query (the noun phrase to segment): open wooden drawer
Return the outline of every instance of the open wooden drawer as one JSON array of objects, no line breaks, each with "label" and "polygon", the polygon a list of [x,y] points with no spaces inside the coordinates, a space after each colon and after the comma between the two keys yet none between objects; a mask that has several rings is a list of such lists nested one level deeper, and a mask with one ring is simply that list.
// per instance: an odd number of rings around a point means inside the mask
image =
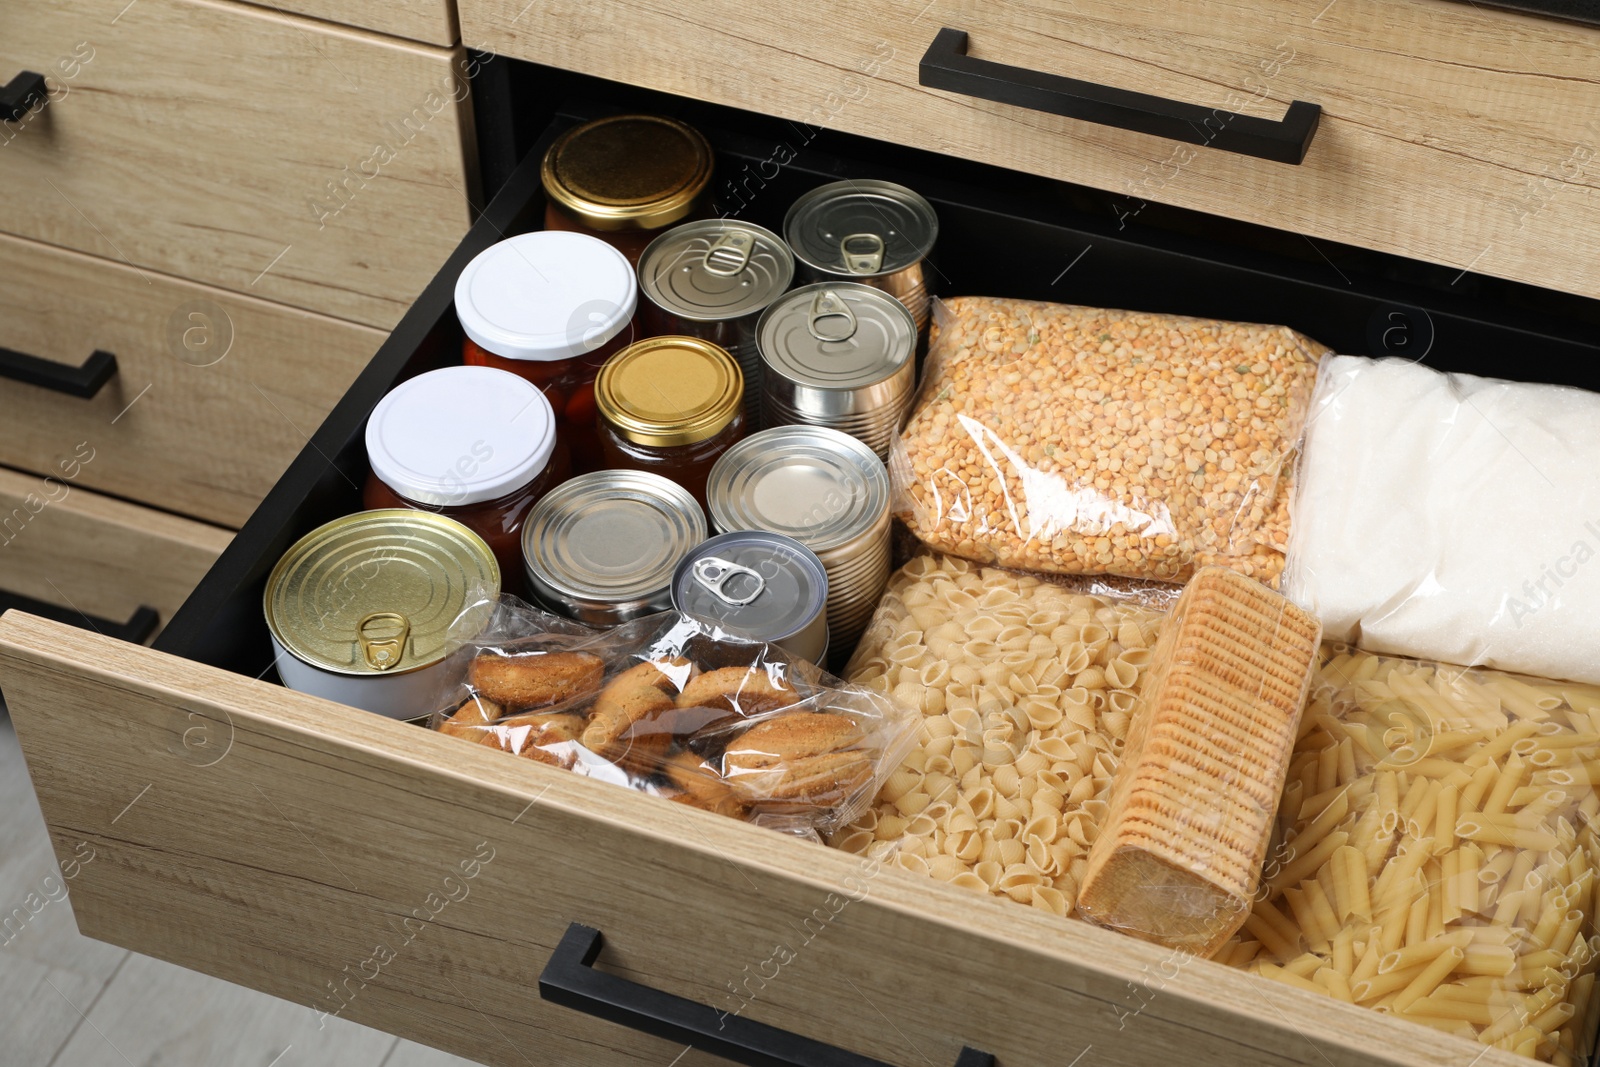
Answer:
[{"label": "open wooden drawer", "polygon": [[[551,128],[150,651],[11,612],[0,620],[0,678],[59,857],[86,841],[98,857],[72,881],[72,904],[82,932],[494,1065],[704,1064],[752,1019],[798,1037],[760,1030],[772,1055],[743,1063],[953,1065],[966,1047],[993,1054],[1000,1067],[1099,1063],[1244,1067],[1510,1066],[1516,1057],[1075,922],[1067,922],[756,828],[494,753],[275,686],[260,602],[265,577],[283,549],[313,525],[358,507],[364,417],[393,382],[458,358],[460,335],[450,304],[455,274],[476,251],[542,217],[537,160],[569,116]],[[1119,234],[1080,189],[844,137],[822,138],[772,175],[745,215],[771,225],[800,190],[841,177],[883,177],[915,185],[940,211],[939,288],[1285,322],[1346,351],[1407,350],[1454,369],[1546,377],[1533,353],[1600,385],[1590,304],[1490,286],[1471,296],[1392,281],[1405,264],[1349,254],[1341,274],[1221,240],[1153,228]],[[629,986],[603,1006],[570,992],[541,1000],[539,979],[574,922],[603,932],[600,971],[704,1005],[710,1041],[667,1041],[662,1020],[683,1007]],[[786,128],[767,119],[683,105],[678,112],[711,135],[724,175],[763,160]],[[800,1038],[850,1051],[820,1055]]]}]

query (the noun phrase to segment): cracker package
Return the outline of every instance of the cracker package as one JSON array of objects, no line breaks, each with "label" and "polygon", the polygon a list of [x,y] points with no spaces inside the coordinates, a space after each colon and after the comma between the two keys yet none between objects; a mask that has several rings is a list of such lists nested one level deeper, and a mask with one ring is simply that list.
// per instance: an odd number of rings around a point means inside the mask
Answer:
[{"label": "cracker package", "polygon": [[1316,619],[1261,584],[1222,567],[1200,570],[1184,590],[1155,650],[1114,787],[1106,824],[1089,856],[1078,907],[1086,918],[1145,939],[1209,957],[1245,922],[1258,884],[1321,636]]}]

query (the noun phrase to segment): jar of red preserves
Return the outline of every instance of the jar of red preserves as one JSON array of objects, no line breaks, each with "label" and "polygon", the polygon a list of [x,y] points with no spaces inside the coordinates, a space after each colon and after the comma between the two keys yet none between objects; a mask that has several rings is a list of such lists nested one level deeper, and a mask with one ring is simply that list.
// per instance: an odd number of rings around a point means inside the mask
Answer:
[{"label": "jar of red preserves", "polygon": [[371,473],[362,494],[365,509],[402,508],[429,511],[455,519],[482,537],[496,556],[507,591],[517,591],[521,574],[521,528],[528,511],[544,494],[571,474],[565,448],[558,444],[554,413],[542,392],[521,378],[494,368],[462,366],[428,372],[399,384],[377,404],[368,421],[365,437]]},{"label": "jar of red preserves", "polygon": [[742,375],[738,364],[721,346],[693,337],[669,336],[640,341],[617,353],[602,370],[595,386],[601,445],[607,468],[649,471],[683,486],[704,508],[707,478],[717,459],[744,436]]},{"label": "jar of red preserves", "polygon": [[690,126],[669,118],[643,115],[619,115],[587,122],[563,134],[548,150],[541,164],[541,180],[547,199],[545,226],[551,230],[568,230],[592,235],[618,248],[635,267],[648,242],[665,229],[684,221],[709,217],[713,154],[705,138]]},{"label": "jar of red preserves", "polygon": [[600,468],[599,448],[595,430],[594,378],[607,358],[632,340],[637,291],[635,272],[619,251],[602,241],[579,233],[543,231],[518,235],[495,244],[474,258],[458,278],[455,293],[456,312],[465,336],[464,363],[508,371],[539,387],[553,407],[559,439],[568,446],[574,468],[581,472]]}]

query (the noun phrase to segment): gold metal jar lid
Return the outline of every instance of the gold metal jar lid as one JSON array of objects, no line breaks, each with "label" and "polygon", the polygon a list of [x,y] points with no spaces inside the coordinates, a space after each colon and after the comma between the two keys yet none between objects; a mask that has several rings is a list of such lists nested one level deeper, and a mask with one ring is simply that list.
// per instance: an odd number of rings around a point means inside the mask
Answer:
[{"label": "gold metal jar lid", "polygon": [[682,446],[709,439],[727,427],[742,409],[743,377],[738,364],[726,350],[710,342],[686,336],[667,336],[638,341],[612,356],[600,369],[595,385],[596,402],[601,418],[623,438],[648,446]]},{"label": "gold metal jar lid", "polygon": [[713,166],[712,150],[703,136],[687,124],[668,118],[642,115],[622,115],[588,122],[564,133],[545,154],[541,170],[542,185],[549,198],[592,229],[604,231],[661,229],[687,217],[710,183]]},{"label": "gold metal jar lid", "polygon": [[264,597],[265,618],[272,634],[291,655],[317,668],[342,675],[402,674],[439,662],[453,650],[448,641],[450,628],[467,604],[498,594],[501,578],[498,565],[486,542],[462,523],[436,514],[406,509],[383,509],[354,513],[323,525],[296,542],[278,562],[268,579]]}]

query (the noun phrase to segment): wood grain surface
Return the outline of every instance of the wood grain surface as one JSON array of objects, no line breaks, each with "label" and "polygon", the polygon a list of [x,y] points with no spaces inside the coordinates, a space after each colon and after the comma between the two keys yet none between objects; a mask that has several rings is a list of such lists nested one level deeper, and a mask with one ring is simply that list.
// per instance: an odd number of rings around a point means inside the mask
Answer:
[{"label": "wood grain surface", "polygon": [[12,727],[0,705],[0,810],[6,814],[0,822],[0,1031],[6,1036],[1,1059],[10,1064],[48,1064],[82,1022],[77,1009],[91,1005],[118,971],[129,954],[124,949],[79,937],[68,902],[72,881],[58,868]]},{"label": "wood grain surface", "polygon": [[322,1020],[298,1005],[84,937],[76,929],[70,905],[72,885],[94,857],[84,852],[77,866],[58,867],[9,717],[0,703],[0,842],[0,1031],[7,1037],[1,1061],[21,1067],[147,1064],[165,1067],[468,1067],[469,1062],[342,1020]]},{"label": "wood grain surface", "polygon": [[1511,1067],[1514,1056],[1203,961],[1175,960],[1160,948],[892,869],[865,869],[857,858],[255,681],[12,612],[0,618],[0,677],[59,856],[87,841],[98,855],[73,888],[73,908],[85,933],[493,1065],[668,1064],[683,1049],[536,999],[537,976],[569,922],[604,930],[603,969],[904,1067],[953,1063],[963,1043],[994,1053],[1004,1067],[1067,1064],[1087,1049],[1121,1065],[1400,1067]]},{"label": "wood grain surface", "polygon": [[457,41],[456,15],[453,0],[301,0],[266,0],[266,6],[330,21],[436,45],[451,45]]},{"label": "wood grain surface", "polygon": [[[1184,5],[1116,0],[1021,0],[1001,5],[973,0],[823,0],[798,17],[788,5],[751,5],[732,0],[538,0],[459,0],[463,38],[520,58],[781,116],[798,124],[768,162],[718,180],[725,203],[757,194],[767,178],[823,126],[1093,186],[1120,195],[1113,223],[1127,225],[1152,200],[1441,264],[1590,296],[1600,296],[1600,112],[1600,29],[1440,0],[1226,0]],[[1232,112],[1278,119],[1293,99],[1322,105],[1323,121],[1303,166],[1273,163],[918,86],[917,65],[940,26],[965,30],[974,57]]]},{"label": "wood grain surface", "polygon": [[127,620],[140,605],[155,609],[164,625],[231,540],[232,532],[95,494],[61,472],[49,479],[0,468],[0,588],[118,623]]},{"label": "wood grain surface", "polygon": [[467,229],[475,176],[470,104],[461,53],[217,0],[61,0],[10,6],[0,44],[0,71],[34,70],[46,75],[53,98],[22,121],[0,126],[0,230],[131,265],[383,328],[392,327]]},{"label": "wood grain surface", "polygon": [[0,234],[0,273],[31,282],[0,291],[0,347],[75,366],[99,349],[115,354],[119,372],[93,399],[84,399],[0,378],[0,463],[59,477],[61,464],[87,448],[95,457],[82,465],[74,482],[217,523],[238,527],[246,519],[385,339],[380,331]]}]

